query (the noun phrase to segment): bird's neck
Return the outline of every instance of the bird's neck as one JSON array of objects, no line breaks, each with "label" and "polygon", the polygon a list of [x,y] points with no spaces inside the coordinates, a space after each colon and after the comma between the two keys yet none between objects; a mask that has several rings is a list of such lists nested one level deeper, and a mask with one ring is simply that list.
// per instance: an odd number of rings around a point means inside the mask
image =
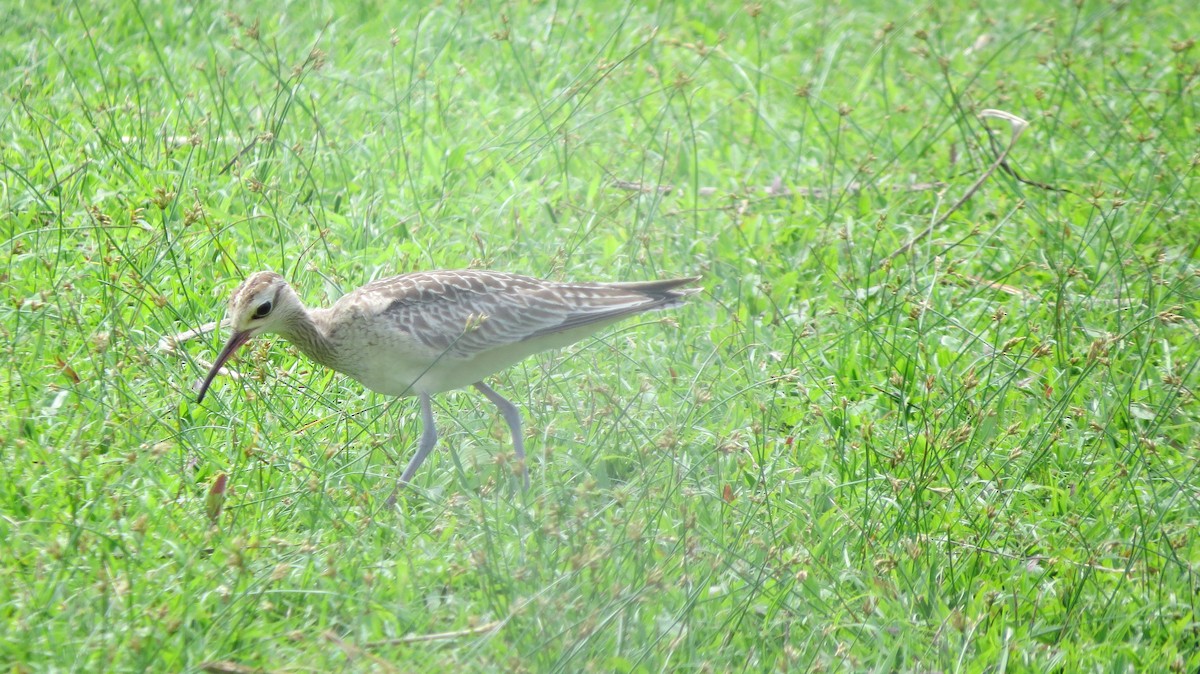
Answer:
[{"label": "bird's neck", "polygon": [[308,311],[299,311],[286,323],[286,328],[280,331],[280,335],[295,345],[311,359],[325,366],[336,368],[337,364],[337,354],[332,342],[320,325]]}]

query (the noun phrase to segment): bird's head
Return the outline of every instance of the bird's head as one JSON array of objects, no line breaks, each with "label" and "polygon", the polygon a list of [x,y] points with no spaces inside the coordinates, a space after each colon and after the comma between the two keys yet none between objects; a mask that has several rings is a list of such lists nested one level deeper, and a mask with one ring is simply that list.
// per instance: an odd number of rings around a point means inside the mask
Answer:
[{"label": "bird's head", "polygon": [[304,308],[298,297],[284,278],[277,273],[262,270],[251,275],[236,289],[230,298],[226,318],[223,324],[230,327],[231,335],[202,384],[196,402],[201,402],[219,370],[237,350],[255,336],[265,333],[280,332],[297,312],[303,312]]}]

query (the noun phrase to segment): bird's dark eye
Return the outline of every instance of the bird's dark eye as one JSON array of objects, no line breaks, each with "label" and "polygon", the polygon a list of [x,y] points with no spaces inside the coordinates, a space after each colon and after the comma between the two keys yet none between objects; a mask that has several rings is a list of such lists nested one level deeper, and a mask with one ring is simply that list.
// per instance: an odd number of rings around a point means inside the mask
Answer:
[{"label": "bird's dark eye", "polygon": [[266,301],[257,307],[253,315],[254,318],[259,319],[264,318],[269,315],[272,309],[272,304],[270,301]]}]

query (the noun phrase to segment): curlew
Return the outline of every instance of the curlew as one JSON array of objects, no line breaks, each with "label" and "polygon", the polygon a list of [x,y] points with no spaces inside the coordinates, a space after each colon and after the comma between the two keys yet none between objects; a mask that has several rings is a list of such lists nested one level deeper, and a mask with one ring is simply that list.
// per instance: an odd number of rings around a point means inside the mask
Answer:
[{"label": "curlew", "polygon": [[201,403],[221,367],[240,347],[259,334],[278,333],[314,361],[353,378],[369,390],[390,396],[419,396],[423,428],[416,453],[408,463],[387,502],[392,505],[400,488],[408,484],[434,447],[438,436],[432,412],[431,395],[472,385],[495,405],[511,430],[515,454],[525,486],[529,485],[520,414],[515,405],[483,382],[484,378],[539,352],[569,345],[634,314],[676,306],[700,288],[686,287],[699,279],[694,277],[638,282],[600,283],[555,282],[495,271],[461,270],[410,273],[372,282],[342,297],[329,308],[307,308],[283,276],[269,271],[253,273],[231,294],[226,321],[233,332],[200,387],[197,401]]}]

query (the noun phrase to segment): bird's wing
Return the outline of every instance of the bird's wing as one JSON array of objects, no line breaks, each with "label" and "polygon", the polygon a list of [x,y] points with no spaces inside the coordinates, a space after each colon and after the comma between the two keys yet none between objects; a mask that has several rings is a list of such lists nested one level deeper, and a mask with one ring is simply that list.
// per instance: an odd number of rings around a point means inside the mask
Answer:
[{"label": "bird's wing", "polygon": [[610,322],[631,314],[677,304],[691,290],[674,290],[692,279],[681,279],[641,283],[579,284],[554,283],[528,277],[497,272],[467,270],[412,273],[374,282],[355,292],[373,295],[379,313],[429,348],[453,357],[466,358],[494,349],[596,323]]}]

